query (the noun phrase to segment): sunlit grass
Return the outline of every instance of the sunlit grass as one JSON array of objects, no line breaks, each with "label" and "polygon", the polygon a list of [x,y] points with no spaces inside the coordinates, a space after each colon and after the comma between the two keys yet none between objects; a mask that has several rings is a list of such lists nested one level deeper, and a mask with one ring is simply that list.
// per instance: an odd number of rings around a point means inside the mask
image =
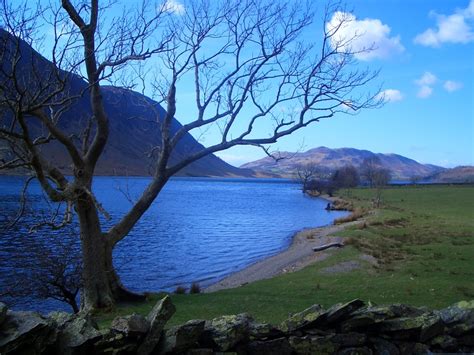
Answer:
[{"label": "sunlit grass", "polygon": [[[183,323],[190,319],[208,319],[224,314],[249,313],[259,320],[274,323],[280,322],[293,312],[299,311],[316,302],[326,306],[356,298],[377,303],[404,303],[435,308],[443,307],[460,300],[474,298],[474,269],[471,264],[474,257],[474,186],[427,186],[421,187],[398,187],[386,189],[383,194],[384,205],[373,215],[369,215],[367,223],[349,228],[337,235],[348,237],[349,245],[323,261],[296,272],[257,282],[233,289],[207,294],[179,294],[171,296],[178,310],[168,325]],[[152,295],[149,302],[135,305],[123,305],[113,312],[99,317],[99,323],[105,324],[118,314],[135,312],[145,314],[161,295]],[[369,208],[374,192],[369,189],[356,189],[351,192],[350,197],[356,207]],[[323,273],[323,269],[349,261],[356,261],[360,267],[351,271],[340,273]],[[373,255],[379,263],[374,265],[359,257],[364,254]]]}]

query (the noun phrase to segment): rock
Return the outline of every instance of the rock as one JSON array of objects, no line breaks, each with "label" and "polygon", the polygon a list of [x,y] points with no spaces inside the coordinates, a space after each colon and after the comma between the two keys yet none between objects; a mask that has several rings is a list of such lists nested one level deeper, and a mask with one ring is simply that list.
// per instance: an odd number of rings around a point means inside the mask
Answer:
[{"label": "rock", "polygon": [[397,318],[383,321],[377,325],[378,331],[385,333],[389,333],[392,338],[399,339],[409,339],[421,341],[423,342],[440,334],[443,332],[444,327],[440,317],[434,314],[425,314],[420,316],[409,318],[410,317]]},{"label": "rock", "polygon": [[424,354],[431,354],[431,352],[428,346],[424,344],[411,342],[402,342],[397,344],[401,354],[405,355],[409,355],[411,354],[415,355]]},{"label": "rock", "polygon": [[0,341],[0,354],[16,353],[23,354],[39,354],[44,353],[49,346],[55,341],[54,333],[54,329],[51,325],[51,322],[36,312],[21,312],[7,311],[2,327]]},{"label": "rock", "polygon": [[346,332],[363,328],[365,329],[371,325],[382,322],[382,321],[399,317],[408,317],[419,316],[425,313],[425,311],[414,307],[397,304],[392,305],[383,306],[371,306],[364,308],[362,308],[352,313],[351,317],[343,322],[340,326],[341,332]]},{"label": "rock", "polygon": [[275,354],[284,355],[289,355],[293,353],[292,347],[290,345],[288,339],[284,338],[278,338],[273,340],[265,341],[254,341],[248,344],[247,351],[248,354],[271,355]]},{"label": "rock", "polygon": [[109,330],[108,332],[104,333],[98,341],[94,343],[93,349],[95,354],[104,354],[123,355],[136,354],[138,346],[138,338],[134,337],[128,337],[123,333],[118,333],[115,331]]},{"label": "rock", "polygon": [[367,336],[365,334],[355,333],[341,333],[337,334],[334,334],[330,336],[331,341],[338,344],[342,347],[353,347],[366,345],[365,344],[367,340]]},{"label": "rock", "polygon": [[430,343],[431,347],[440,349],[446,351],[452,352],[456,351],[458,347],[458,343],[456,339],[448,335],[440,335],[430,340]]},{"label": "rock", "polygon": [[330,324],[338,322],[346,318],[356,311],[363,307],[366,304],[362,300],[356,299],[349,302],[342,304],[337,304],[328,309],[327,313],[325,317],[325,323]]},{"label": "rock", "polygon": [[216,353],[212,350],[214,349],[204,348],[199,348],[195,349],[192,349],[186,352],[186,355],[212,355]]},{"label": "rock", "polygon": [[89,315],[81,315],[79,316],[72,317],[70,321],[66,321],[59,329],[57,348],[58,354],[82,354],[93,350],[93,344],[103,336],[99,331],[97,325]]},{"label": "rock", "polygon": [[301,329],[310,327],[322,317],[326,313],[324,309],[319,305],[316,304],[298,313],[292,315],[285,321],[280,325],[280,329],[285,332],[293,332]]},{"label": "rock", "polygon": [[332,354],[336,353],[340,346],[340,345],[332,342],[330,336],[326,337],[322,336],[313,336],[295,337],[293,336],[289,338],[290,345],[296,354]]},{"label": "rock", "polygon": [[204,330],[205,321],[201,320],[192,320],[182,325],[173,327],[166,331],[165,335],[160,342],[159,349],[158,353],[177,353],[185,351],[192,347],[197,345],[200,338]]},{"label": "rock", "polygon": [[249,335],[251,339],[261,340],[264,339],[272,339],[279,338],[283,336],[283,332],[277,328],[270,324],[264,324],[255,322],[251,322],[249,325]]},{"label": "rock", "polygon": [[7,311],[8,309],[5,303],[0,302],[0,327],[6,319]]},{"label": "rock", "polygon": [[127,336],[137,337],[143,335],[148,332],[150,325],[147,319],[141,315],[135,314],[124,316],[119,316],[114,319],[111,324],[111,329],[117,332],[123,333]]},{"label": "rock", "polygon": [[381,338],[372,338],[371,337],[370,342],[373,346],[373,347],[377,354],[386,355],[399,355],[400,353],[398,347],[389,341],[385,339]]},{"label": "rock", "polygon": [[336,353],[339,355],[372,355],[373,353],[371,349],[367,347],[351,347],[353,348],[348,348],[342,349]]},{"label": "rock", "polygon": [[474,331],[474,300],[469,301],[462,301],[455,304],[438,312],[439,316],[446,325],[448,329],[449,334],[455,336],[460,336],[464,334],[469,332]]},{"label": "rock", "polygon": [[166,323],[172,316],[175,312],[175,308],[171,301],[170,296],[166,296],[157,303],[150,312],[147,317],[150,326],[149,330],[142,343],[139,347],[137,353],[140,355],[147,355],[151,353],[158,344],[162,335],[162,331]]},{"label": "rock", "polygon": [[249,336],[249,324],[253,322],[253,320],[248,314],[240,314],[236,315],[232,315],[219,317],[205,323],[205,331],[201,340],[206,345],[214,348],[220,351],[228,351],[236,346],[240,342],[247,340]]},{"label": "rock", "polygon": [[48,314],[48,319],[49,319],[54,323],[57,328],[63,329],[66,324],[67,323],[71,321],[72,321],[75,316],[73,314],[65,312],[57,311],[55,311]]}]

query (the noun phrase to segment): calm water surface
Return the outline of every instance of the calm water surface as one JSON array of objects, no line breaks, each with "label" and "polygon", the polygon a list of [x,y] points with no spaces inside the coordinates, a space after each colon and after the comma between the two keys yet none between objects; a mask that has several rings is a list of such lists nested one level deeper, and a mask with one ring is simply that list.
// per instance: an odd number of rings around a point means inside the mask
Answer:
[{"label": "calm water surface", "polygon": [[[188,286],[194,281],[205,287],[244,267],[287,248],[295,232],[304,228],[326,225],[346,213],[324,211],[327,201],[307,197],[303,195],[298,185],[284,180],[187,178],[177,178],[170,181],[154,203],[128,236],[115,249],[115,263],[125,285],[134,290],[141,291],[173,290],[179,285]],[[112,221],[104,221],[104,225],[112,225],[132,206],[127,197],[136,198],[147,184],[149,178],[99,177],[95,179],[94,191],[98,199],[112,216]],[[31,237],[27,227],[32,222],[28,218],[13,232],[0,231],[0,288],[10,275],[11,261],[19,253],[19,246]],[[16,213],[23,179],[18,177],[0,177],[0,225]],[[30,210],[36,218],[51,209],[44,201],[39,185],[32,185],[29,190]],[[36,303],[30,307],[46,311],[59,306],[56,302]],[[45,233],[55,233],[59,239],[64,237],[64,231],[55,232],[42,230],[34,234],[35,238],[44,238]]]}]

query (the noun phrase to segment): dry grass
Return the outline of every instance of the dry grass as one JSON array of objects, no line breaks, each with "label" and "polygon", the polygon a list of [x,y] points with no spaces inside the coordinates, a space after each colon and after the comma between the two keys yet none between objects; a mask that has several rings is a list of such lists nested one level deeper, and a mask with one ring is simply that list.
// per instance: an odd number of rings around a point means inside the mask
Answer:
[{"label": "dry grass", "polygon": [[334,220],[334,224],[336,225],[349,222],[355,221],[365,216],[366,211],[362,209],[358,209],[356,208],[351,214],[345,217],[338,218]]}]

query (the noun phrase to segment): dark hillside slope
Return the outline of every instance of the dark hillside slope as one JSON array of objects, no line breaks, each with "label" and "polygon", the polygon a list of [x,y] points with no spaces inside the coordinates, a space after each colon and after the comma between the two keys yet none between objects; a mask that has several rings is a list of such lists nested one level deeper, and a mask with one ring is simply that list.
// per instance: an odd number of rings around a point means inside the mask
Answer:
[{"label": "dark hillside slope", "polygon": [[[156,117],[163,117],[165,112],[158,103],[136,92],[122,88],[103,86],[103,95],[105,108],[109,118],[110,132],[108,143],[97,165],[96,173],[103,175],[149,175],[153,170],[151,155],[152,149],[160,145],[161,139],[160,124]],[[21,56],[16,72],[22,86],[27,87],[34,91],[42,90],[46,93],[58,83],[58,77],[67,82],[62,91],[68,95],[81,95],[61,117],[58,126],[69,134],[81,138],[91,114],[86,82],[76,75],[57,70],[52,63],[31,48],[26,42],[19,41],[19,50]],[[254,176],[254,172],[248,169],[240,169],[230,165],[214,155],[210,155],[193,163],[177,174],[184,176]],[[46,157],[50,158],[67,173],[70,168],[70,160],[63,146],[54,141],[42,146],[41,150]],[[204,148],[190,134],[186,134],[178,144],[172,156],[172,162]],[[8,44],[7,50],[0,53],[2,70],[8,72],[17,41],[7,32],[0,28],[0,41]],[[31,120],[31,131],[35,137],[40,136],[45,131],[36,120]],[[2,110],[4,114],[0,118],[0,127],[8,127],[12,119],[7,110]],[[175,118],[172,124],[173,133],[182,126]],[[0,148],[0,158],[5,157],[6,151]],[[6,79],[0,75],[1,81]],[[76,139],[79,147],[80,140]]]}]

